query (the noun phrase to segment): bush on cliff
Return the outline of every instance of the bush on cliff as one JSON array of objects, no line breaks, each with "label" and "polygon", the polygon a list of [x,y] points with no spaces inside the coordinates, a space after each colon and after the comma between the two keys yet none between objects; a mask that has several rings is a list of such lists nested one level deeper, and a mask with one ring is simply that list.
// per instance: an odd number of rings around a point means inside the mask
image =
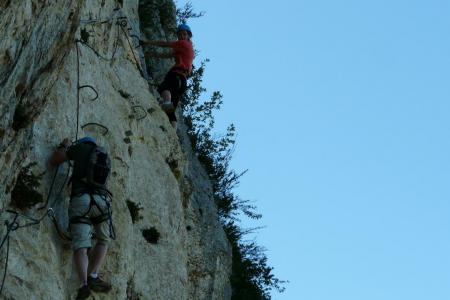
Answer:
[{"label": "bush on cliff", "polygon": [[232,274],[230,279],[232,287],[232,299],[237,300],[241,299],[250,300],[270,299],[270,289],[285,290],[282,286],[284,282],[276,278],[273,274],[273,268],[268,265],[264,249],[255,243],[244,240],[245,234],[249,232],[242,229],[237,225],[241,213],[250,218],[258,219],[262,216],[255,212],[255,207],[235,194],[233,190],[239,183],[239,179],[245,172],[237,172],[230,168],[230,162],[235,144],[235,128],[233,124],[229,125],[224,135],[218,137],[212,133],[215,124],[213,112],[221,108],[222,96],[218,91],[213,92],[210,98],[206,100],[200,100],[206,90],[202,85],[202,80],[207,60],[200,63],[200,67],[194,68],[192,76],[188,82],[188,89],[182,101],[182,111],[193,149],[208,174],[213,186],[214,199],[218,207],[219,217],[232,247]]}]

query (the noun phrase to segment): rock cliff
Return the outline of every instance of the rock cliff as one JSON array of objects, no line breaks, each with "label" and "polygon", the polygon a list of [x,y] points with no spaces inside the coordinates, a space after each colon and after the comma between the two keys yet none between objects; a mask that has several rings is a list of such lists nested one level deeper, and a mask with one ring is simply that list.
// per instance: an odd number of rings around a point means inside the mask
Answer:
[{"label": "rock cliff", "polygon": [[112,244],[102,271],[103,276],[115,286],[109,295],[94,294],[93,299],[230,299],[231,249],[219,222],[208,177],[192,151],[183,126],[176,133],[158,104],[155,86],[171,64],[158,61],[144,61],[142,47],[138,47],[139,36],[151,39],[174,39],[175,5],[170,0],[128,1],[92,0],[52,1],[24,0],[20,1],[0,0],[0,188],[1,222],[9,224],[15,219],[20,226],[42,220],[37,224],[21,228],[2,226],[1,236],[4,243],[0,252],[0,273],[8,266],[1,298],[7,299],[73,299],[79,284],[73,267],[71,245],[61,239],[46,212],[51,207],[61,229],[66,230],[69,193],[67,185],[68,163],[57,169],[48,166],[48,157],[63,138],[68,137],[72,140],[88,135],[95,137],[110,153],[113,168],[109,184],[113,196],[113,217],[117,238]]}]

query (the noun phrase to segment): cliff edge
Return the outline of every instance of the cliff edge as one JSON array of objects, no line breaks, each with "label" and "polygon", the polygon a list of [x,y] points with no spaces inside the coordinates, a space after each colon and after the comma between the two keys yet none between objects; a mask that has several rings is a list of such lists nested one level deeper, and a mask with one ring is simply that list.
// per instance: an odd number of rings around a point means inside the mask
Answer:
[{"label": "cliff edge", "polygon": [[61,229],[66,230],[69,193],[67,185],[68,163],[57,169],[48,166],[48,157],[63,138],[68,136],[72,141],[89,134],[108,150],[112,160],[109,188],[113,194],[113,219],[117,237],[110,247],[102,273],[114,286],[108,295],[95,294],[95,299],[227,299],[231,297],[229,278],[231,270],[231,249],[219,222],[208,177],[193,153],[182,124],[176,132],[159,106],[155,86],[169,66],[166,62],[146,66],[139,40],[142,35],[149,39],[173,38],[171,30],[175,24],[175,8],[173,2],[168,0],[138,1],[25,1],[0,1],[0,159],[0,199],[2,224],[12,224],[14,219],[19,226],[3,226],[0,233],[4,242],[0,252],[1,272],[7,267],[2,297],[6,299],[73,299],[79,284],[73,267],[71,245],[59,237],[48,211],[50,207]]}]

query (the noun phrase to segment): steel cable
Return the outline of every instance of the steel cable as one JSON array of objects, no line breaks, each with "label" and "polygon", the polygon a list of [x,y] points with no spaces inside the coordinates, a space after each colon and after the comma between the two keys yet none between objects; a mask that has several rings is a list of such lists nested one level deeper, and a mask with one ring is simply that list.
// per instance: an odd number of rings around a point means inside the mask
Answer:
[{"label": "steel cable", "polygon": [[[90,49],[95,53],[97,57],[106,61],[112,61],[116,55],[120,36],[119,28],[124,33],[131,51],[137,67],[142,77],[145,77],[140,64],[136,57],[132,44],[125,29],[128,23],[126,17],[118,17],[116,22],[117,28],[117,33],[114,42],[113,52],[111,58],[104,57],[88,43],[79,39],[75,40],[76,47],[77,71],[77,94],[76,117],[76,129],[75,140],[78,140],[79,129],[80,103],[80,89],[89,88],[95,93],[95,97],[89,100],[94,102],[100,95],[92,85],[80,85],[80,49],[78,44],[82,44]],[[50,217],[59,235],[63,238],[71,240],[66,236],[60,230],[52,208],[54,200],[45,214],[38,219],[22,214],[12,210],[5,210],[9,213],[14,214],[14,218],[11,222],[5,221],[6,232],[0,244],[0,251],[6,243],[6,248],[5,267],[0,288],[0,296],[2,293],[6,278],[9,257],[10,241],[10,236],[11,232],[24,228],[40,224],[46,216]],[[40,210],[48,206],[59,169],[59,165],[52,179],[45,204],[37,209]],[[114,9],[113,16],[106,20],[81,20],[80,24],[85,25],[98,23],[102,24],[110,22],[114,19],[114,15],[121,9]],[[115,239],[116,236],[112,219],[112,212],[110,206],[108,205],[109,224],[111,237]],[[68,170],[64,181],[57,195],[61,194],[69,175],[71,166],[69,165]],[[136,109],[140,108],[145,113],[142,117],[136,118],[139,120],[145,118],[146,113],[142,106],[133,106],[132,109],[136,114]],[[97,123],[87,123],[81,127],[83,128],[88,125],[96,125],[106,129],[105,135],[108,131],[107,127]],[[21,217],[29,220],[29,222],[22,225],[17,221]],[[129,36],[138,39],[139,44],[136,48],[140,46],[140,40],[138,36],[133,34]],[[127,29],[132,31],[132,28]]]}]

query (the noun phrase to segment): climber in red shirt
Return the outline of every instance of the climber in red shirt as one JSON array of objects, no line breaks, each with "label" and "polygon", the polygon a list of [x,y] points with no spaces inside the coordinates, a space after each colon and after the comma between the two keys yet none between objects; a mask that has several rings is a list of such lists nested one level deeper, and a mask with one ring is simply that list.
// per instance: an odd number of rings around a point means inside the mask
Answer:
[{"label": "climber in red shirt", "polygon": [[171,52],[164,53],[148,52],[145,57],[168,58],[175,58],[175,64],[166,75],[163,81],[158,87],[158,91],[163,99],[162,108],[166,112],[173,127],[176,128],[176,121],[175,110],[179,102],[180,98],[186,90],[187,86],[187,77],[191,74],[192,68],[192,64],[194,57],[194,49],[191,41],[192,35],[190,27],[185,24],[180,24],[177,29],[177,34],[178,40],[173,42],[159,41],[143,41],[143,44],[161,47],[171,48]]}]

